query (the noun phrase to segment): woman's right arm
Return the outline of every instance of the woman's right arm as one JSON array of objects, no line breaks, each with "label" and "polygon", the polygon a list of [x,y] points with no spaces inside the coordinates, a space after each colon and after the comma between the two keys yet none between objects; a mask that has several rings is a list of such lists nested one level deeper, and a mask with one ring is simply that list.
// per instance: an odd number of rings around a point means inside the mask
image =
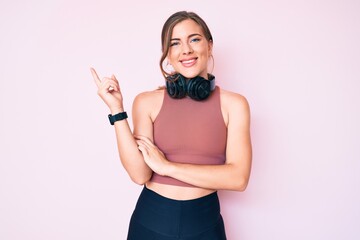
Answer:
[{"label": "woman's right arm", "polygon": [[[133,182],[143,186],[151,177],[152,171],[144,161],[142,153],[139,151],[137,143],[126,119],[114,122],[118,150],[121,162]],[[98,88],[98,94],[109,108],[112,115],[119,113],[124,111],[123,106],[123,102],[119,84],[114,75],[110,78],[105,77],[101,81],[95,70],[91,67],[91,71],[95,82]],[[148,113],[149,109],[143,106],[141,96],[140,94],[135,100],[133,106],[133,110],[134,128],[136,125],[136,131],[152,139],[152,121]]]}]

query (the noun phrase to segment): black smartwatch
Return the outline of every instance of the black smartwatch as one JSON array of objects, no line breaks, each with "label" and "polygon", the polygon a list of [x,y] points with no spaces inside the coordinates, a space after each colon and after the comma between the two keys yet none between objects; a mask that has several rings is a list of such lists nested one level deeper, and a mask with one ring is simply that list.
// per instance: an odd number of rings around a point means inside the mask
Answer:
[{"label": "black smartwatch", "polygon": [[128,117],[126,112],[122,112],[118,113],[114,115],[109,114],[108,117],[111,125],[114,125],[115,122],[118,121],[125,119]]}]

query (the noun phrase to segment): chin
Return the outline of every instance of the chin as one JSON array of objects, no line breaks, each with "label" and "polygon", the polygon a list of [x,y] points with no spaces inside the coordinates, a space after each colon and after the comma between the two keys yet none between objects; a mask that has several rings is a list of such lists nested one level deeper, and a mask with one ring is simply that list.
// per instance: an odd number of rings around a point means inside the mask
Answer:
[{"label": "chin", "polygon": [[183,73],[180,72],[180,74],[184,76],[185,78],[189,78],[188,79],[197,77],[199,74],[195,74]]},{"label": "chin", "polygon": [[204,73],[200,71],[180,71],[178,72],[186,78],[193,78],[199,76],[200,76]]}]

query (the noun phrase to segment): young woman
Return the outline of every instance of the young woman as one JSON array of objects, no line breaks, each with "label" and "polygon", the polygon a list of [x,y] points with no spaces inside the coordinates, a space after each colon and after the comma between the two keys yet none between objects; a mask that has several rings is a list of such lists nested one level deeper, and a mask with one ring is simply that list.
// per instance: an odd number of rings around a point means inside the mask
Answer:
[{"label": "young woman", "polygon": [[162,53],[160,67],[165,79],[166,87],[152,91],[141,93],[135,98],[132,111],[134,128],[132,132],[126,119],[119,83],[114,75],[100,79],[93,68],[91,71],[98,88],[98,94],[108,106],[111,112],[109,116],[110,121],[115,127],[118,148],[121,161],[131,179],[136,183],[144,186],[131,219],[128,234],[128,240],[167,239],[226,240],[224,224],[220,212],[217,190],[227,190],[244,191],[249,180],[252,155],[250,135],[250,110],[246,99],[241,95],[221,89],[215,83],[215,77],[208,72],[208,63],[212,60],[213,38],[207,25],[196,13],[181,11],[170,16],[164,24],[162,32]]}]

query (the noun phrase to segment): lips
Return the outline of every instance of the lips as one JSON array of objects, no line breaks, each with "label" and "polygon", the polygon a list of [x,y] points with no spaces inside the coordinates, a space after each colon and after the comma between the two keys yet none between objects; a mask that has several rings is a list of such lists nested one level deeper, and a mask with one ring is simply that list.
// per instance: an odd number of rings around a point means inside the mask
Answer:
[{"label": "lips", "polygon": [[198,58],[191,58],[193,59],[180,60],[181,64],[185,67],[190,67],[194,65],[196,63],[197,59]]}]

